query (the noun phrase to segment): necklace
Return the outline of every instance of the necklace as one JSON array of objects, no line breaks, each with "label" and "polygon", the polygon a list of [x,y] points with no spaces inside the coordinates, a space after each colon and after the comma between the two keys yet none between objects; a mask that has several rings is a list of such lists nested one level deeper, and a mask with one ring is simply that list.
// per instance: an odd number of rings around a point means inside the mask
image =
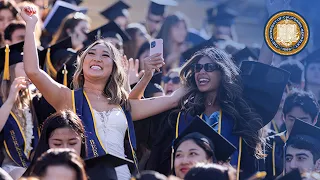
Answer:
[{"label": "necklace", "polygon": [[[84,87],[84,89],[86,89],[94,91],[99,91],[102,95],[103,93],[103,91],[94,89],[92,89]],[[100,100],[101,97],[100,94],[96,94],[98,93],[87,91],[96,95],[98,100]]]}]

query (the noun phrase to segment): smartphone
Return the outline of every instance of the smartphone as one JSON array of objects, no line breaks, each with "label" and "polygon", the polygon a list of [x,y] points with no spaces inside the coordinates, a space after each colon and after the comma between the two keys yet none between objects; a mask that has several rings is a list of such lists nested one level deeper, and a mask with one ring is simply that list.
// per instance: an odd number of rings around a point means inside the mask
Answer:
[{"label": "smartphone", "polygon": [[150,56],[155,55],[153,54],[161,53],[161,57],[163,58],[163,39],[155,39],[151,41],[150,46]]}]

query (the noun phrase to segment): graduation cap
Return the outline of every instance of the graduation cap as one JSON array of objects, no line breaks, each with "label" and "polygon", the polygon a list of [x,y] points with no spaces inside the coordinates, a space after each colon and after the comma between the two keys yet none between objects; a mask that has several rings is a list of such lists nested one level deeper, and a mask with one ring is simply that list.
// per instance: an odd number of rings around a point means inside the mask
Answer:
[{"label": "graduation cap", "polygon": [[239,66],[240,66],[241,62],[246,60],[250,60],[251,57],[254,60],[258,60],[258,56],[260,56],[254,52],[254,50],[249,47],[246,46],[244,49],[240,50],[232,55],[233,57],[234,62]]},{"label": "graduation cap", "polygon": [[6,46],[1,48],[0,51],[0,57],[1,61],[0,66],[1,71],[5,71],[3,73],[3,80],[10,80],[10,77],[9,66],[22,62],[23,62],[23,54],[22,56],[23,51],[24,41],[22,41],[22,42],[11,45],[6,45]]},{"label": "graduation cap", "polygon": [[215,7],[209,8],[206,13],[207,13],[207,19],[209,24],[213,24],[217,26],[230,26],[234,23],[234,19],[237,15],[237,12],[233,11],[233,10],[228,8],[227,5],[228,1],[223,3],[222,3]]},{"label": "graduation cap", "polygon": [[113,179],[109,177],[111,176],[116,177],[116,174],[113,168],[115,168],[122,165],[129,164],[127,165],[134,163],[131,160],[117,156],[110,154],[106,154],[101,156],[85,160],[85,162],[87,169],[87,173],[90,178],[90,180],[100,180],[101,178],[108,179]]},{"label": "graduation cap", "polygon": [[296,169],[292,171],[279,178],[276,179],[278,180],[302,180],[300,173],[298,169]]},{"label": "graduation cap", "polygon": [[166,176],[155,171],[147,170],[148,171],[144,171],[138,174],[134,177],[133,177],[129,180],[166,180],[167,178]]},{"label": "graduation cap", "polygon": [[71,4],[75,4],[78,5],[82,3],[84,1],[82,0],[62,0]]},{"label": "graduation cap", "polygon": [[185,136],[191,133],[197,132],[203,135],[209,139],[213,143],[214,147],[214,152],[215,156],[218,161],[224,161],[228,160],[231,155],[233,154],[236,149],[231,143],[222,136],[219,134],[214,130],[203,120],[198,116],[194,118],[194,119],[188,126],[184,131],[179,134],[178,138],[174,140],[173,146],[177,148],[176,146],[178,145]]},{"label": "graduation cap", "polygon": [[287,142],[290,142],[291,139],[298,136],[317,146],[320,151],[320,138],[319,140],[320,134],[320,128],[307,123],[301,120],[297,119],[295,119],[295,121],[291,131]]},{"label": "graduation cap", "polygon": [[74,18],[77,18],[85,15],[88,9],[84,7],[80,7],[69,3],[64,1],[58,0],[56,2],[47,16],[43,24],[43,28],[47,30],[49,33],[53,34],[56,32],[60,25],[63,19],[72,13],[78,12],[80,13],[76,13]]},{"label": "graduation cap", "polygon": [[113,21],[110,22],[104,25],[99,27],[92,31],[87,34],[87,38],[88,40],[83,44],[87,45],[91,44],[93,42],[98,39],[110,37],[113,37],[110,35],[115,34],[119,34],[124,42],[131,40],[131,37],[124,31]]},{"label": "graduation cap", "polygon": [[122,1],[119,1],[117,2],[106,9],[99,14],[103,15],[106,18],[110,20],[110,21],[114,21],[117,17],[128,17],[129,15],[128,10],[130,7],[129,5]]},{"label": "graduation cap", "polygon": [[168,6],[176,6],[179,4],[174,0],[151,0],[151,2],[149,8],[149,12],[152,14],[159,16],[163,16],[165,11],[165,7]]},{"label": "graduation cap", "polygon": [[72,53],[74,54],[69,54],[72,56],[69,56],[65,63],[64,63],[60,69],[59,71],[58,69],[56,81],[72,89],[71,85],[72,83],[74,74],[76,70],[76,66],[75,65],[77,61],[78,57],[78,54],[76,53]]},{"label": "graduation cap", "polygon": [[38,51],[38,53],[40,65],[51,77],[56,78],[57,76],[57,71],[54,66],[53,64],[55,64],[52,62],[62,61],[70,55],[68,54],[72,54],[68,48],[72,48],[72,44],[71,37],[68,37],[49,47],[41,51]]},{"label": "graduation cap", "polygon": [[182,56],[185,61],[189,60],[195,53],[203,49],[212,47],[216,46],[214,44],[215,40],[216,39],[212,38],[208,40],[203,42],[202,43],[191,48],[182,53]]},{"label": "graduation cap", "polygon": [[197,31],[193,29],[190,29],[188,32],[187,36],[186,41],[191,43],[192,45],[193,46],[198,45],[205,41],[206,39],[200,35],[199,36],[199,32],[195,32]]},{"label": "graduation cap", "polygon": [[249,103],[256,111],[262,118],[263,122],[263,126],[269,123],[274,117],[278,110],[282,97],[283,93],[288,82],[290,76],[288,72],[279,68],[278,68],[254,61],[243,61],[240,68],[241,70],[241,77],[243,85],[243,94],[245,98]]},{"label": "graduation cap", "polygon": [[320,49],[318,49],[316,50],[310,54],[305,58],[301,60],[302,62],[305,66],[306,68],[309,64],[314,63],[320,63]]}]

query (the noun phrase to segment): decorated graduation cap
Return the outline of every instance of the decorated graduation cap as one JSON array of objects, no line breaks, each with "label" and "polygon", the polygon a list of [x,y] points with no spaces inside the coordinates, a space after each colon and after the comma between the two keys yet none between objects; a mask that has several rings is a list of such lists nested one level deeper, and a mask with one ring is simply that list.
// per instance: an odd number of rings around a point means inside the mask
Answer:
[{"label": "decorated graduation cap", "polygon": [[22,42],[11,45],[6,45],[6,46],[1,48],[0,51],[0,55],[1,61],[0,68],[2,72],[3,70],[3,80],[10,80],[10,77],[9,66],[22,62],[23,62],[23,54],[22,56],[23,51],[24,41],[22,41]]},{"label": "decorated graduation cap", "polygon": [[174,140],[173,147],[176,148],[186,136],[191,133],[196,133],[196,132],[201,134],[208,138],[213,144],[214,148],[214,154],[217,160],[220,161],[227,161],[231,155],[235,152],[236,148],[227,140],[210,127],[207,123],[198,116],[194,118],[194,119],[183,132],[180,133],[177,139]]},{"label": "decorated graduation cap", "polygon": [[55,3],[51,10],[47,16],[43,24],[43,28],[47,30],[49,33],[53,34],[56,32],[64,18],[68,16],[69,14],[74,13],[76,13],[75,14],[74,18],[78,18],[81,16],[85,16],[86,13],[88,9],[83,7],[80,7],[70,3],[63,1],[59,0],[55,2]]},{"label": "decorated graduation cap", "polygon": [[103,16],[111,21],[113,21],[118,17],[128,17],[129,15],[128,9],[130,9],[130,6],[124,2],[123,1],[119,1],[109,7],[100,13],[103,15]]},{"label": "decorated graduation cap", "polygon": [[246,46],[244,49],[238,51],[232,55],[234,61],[237,66],[241,66],[240,65],[242,61],[250,60],[251,57],[251,60],[258,60],[258,56],[260,56],[251,48]]},{"label": "decorated graduation cap", "polygon": [[131,40],[131,37],[124,31],[113,21],[112,21],[108,23],[100,27],[99,27],[87,34],[87,41],[84,42],[84,47],[86,47],[90,44],[99,39],[107,38],[110,37],[114,38],[118,35],[116,34],[120,35],[124,43],[125,42]]},{"label": "decorated graduation cap", "polygon": [[85,160],[85,162],[87,169],[87,173],[90,178],[90,180],[112,179],[117,177],[114,168],[115,168],[122,165],[129,164],[127,165],[134,163],[131,160],[117,156],[110,154],[106,154],[101,156]]},{"label": "decorated graduation cap", "polygon": [[209,8],[206,13],[207,13],[207,19],[209,24],[213,24],[217,26],[231,26],[234,22],[234,20],[237,15],[237,13],[231,9],[227,7],[227,5],[228,1],[223,3],[222,3],[215,7]]},{"label": "decorated graduation cap", "polygon": [[38,53],[40,65],[49,75],[55,79],[56,79],[57,75],[57,71],[54,65],[55,64],[57,64],[57,62],[61,62],[65,58],[68,56],[69,52],[68,48],[72,48],[72,46],[71,37],[68,37],[49,47],[41,51],[38,51]]},{"label": "decorated graduation cap", "polygon": [[241,70],[241,75],[243,86],[243,94],[246,99],[249,103],[256,111],[262,118],[264,125],[268,124],[274,117],[277,111],[281,101],[283,93],[288,82],[290,76],[288,72],[279,68],[278,68],[261,63],[254,61],[243,61],[240,68]]},{"label": "decorated graduation cap", "polygon": [[163,16],[165,12],[165,7],[168,6],[176,6],[179,4],[174,0],[151,0],[151,2],[149,8],[149,12],[152,14],[159,16]]}]

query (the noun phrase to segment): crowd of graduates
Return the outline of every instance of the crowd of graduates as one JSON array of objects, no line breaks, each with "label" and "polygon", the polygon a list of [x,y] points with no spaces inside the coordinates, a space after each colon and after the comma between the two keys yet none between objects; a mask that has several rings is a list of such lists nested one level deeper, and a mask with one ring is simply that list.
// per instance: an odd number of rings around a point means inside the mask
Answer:
[{"label": "crowd of graduates", "polygon": [[[92,30],[91,23],[96,20],[86,15],[88,8],[81,6],[81,0],[28,0],[0,0],[0,69],[1,73],[0,88],[1,105],[0,112],[0,179],[81,180],[120,179],[176,179],[251,180],[296,179],[313,180],[320,179],[320,130],[319,126],[320,74],[320,49],[310,47],[297,55],[290,57],[275,55],[264,42],[261,48],[237,42],[234,20],[239,13],[229,8],[227,0],[206,10],[205,28],[198,30],[188,27],[187,17],[179,11],[169,15],[166,10],[169,6],[180,6],[175,0],[150,0],[145,20],[130,22],[130,2],[117,1],[100,14],[108,19],[108,23]],[[295,10],[296,1],[274,0],[265,0],[268,17],[281,10]],[[311,31],[311,42],[318,42],[317,36]],[[163,47],[160,53],[153,53],[155,47]],[[310,11],[316,11],[314,6]]]}]

